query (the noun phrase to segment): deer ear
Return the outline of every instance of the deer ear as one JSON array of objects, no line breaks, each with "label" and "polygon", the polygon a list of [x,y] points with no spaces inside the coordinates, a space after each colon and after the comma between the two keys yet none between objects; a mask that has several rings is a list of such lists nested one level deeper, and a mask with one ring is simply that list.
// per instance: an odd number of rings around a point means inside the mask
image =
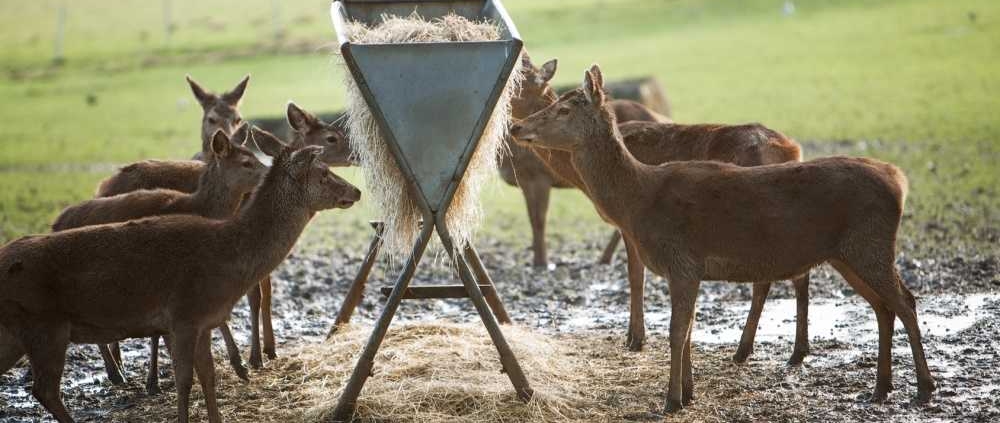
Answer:
[{"label": "deer ear", "polygon": [[259,150],[265,154],[272,157],[277,157],[286,146],[277,137],[270,133],[255,126],[251,130],[252,137]]},{"label": "deer ear", "polygon": [[304,171],[312,166],[317,161],[319,156],[323,151],[323,147],[319,146],[307,146],[295,151],[290,158],[290,165],[300,171]]},{"label": "deer ear", "polygon": [[582,89],[588,101],[596,107],[601,107],[604,105],[605,95],[602,87],[599,82],[599,76],[595,76],[591,70],[585,71],[585,77]]},{"label": "deer ear", "polygon": [[217,130],[214,134],[212,138],[211,148],[213,153],[215,157],[224,157],[228,155],[231,149],[230,139],[225,134],[222,130]]},{"label": "deer ear", "polygon": [[244,94],[250,78],[248,73],[233,89],[226,93],[221,96],[222,100],[228,104],[234,107],[238,105],[241,99]]},{"label": "deer ear", "polygon": [[603,90],[604,86],[603,74],[598,64],[593,64],[590,70],[591,73],[594,77],[595,81],[595,85],[599,88]]},{"label": "deer ear", "polygon": [[203,108],[207,108],[210,104],[216,100],[216,96],[213,94],[207,91],[189,75],[186,75],[185,78],[189,85],[196,99]]},{"label": "deer ear", "polygon": [[294,130],[302,132],[306,131],[312,127],[316,126],[317,122],[316,117],[300,108],[293,102],[289,101],[287,108],[287,119],[289,124]]},{"label": "deer ear", "polygon": [[242,124],[235,129],[233,134],[230,140],[234,143],[245,147],[250,137],[250,126],[247,122],[243,122]]},{"label": "deer ear", "polygon": [[541,76],[544,82],[549,82],[553,78],[555,73],[557,69],[557,59],[553,59],[542,65],[541,71]]}]

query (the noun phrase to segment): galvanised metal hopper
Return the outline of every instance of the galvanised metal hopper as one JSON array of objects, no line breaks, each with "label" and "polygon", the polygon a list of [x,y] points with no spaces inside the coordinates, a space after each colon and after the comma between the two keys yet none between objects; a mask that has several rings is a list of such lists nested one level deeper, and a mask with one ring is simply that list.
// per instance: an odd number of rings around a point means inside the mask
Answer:
[{"label": "galvanised metal hopper", "polygon": [[[519,63],[522,43],[514,25],[498,0],[422,1],[343,0],[332,2],[331,15],[343,58],[412,192],[417,192],[424,219],[420,234],[349,380],[345,387],[333,416],[334,421],[349,421],[364,382],[371,373],[376,352],[402,299],[433,297],[438,294],[454,296],[456,290],[445,287],[408,287],[418,262],[435,229],[458,270],[464,289],[461,295],[471,298],[498,351],[503,368],[523,401],[531,398],[532,391],[484,297],[483,287],[491,294],[490,303],[502,307],[473,249],[469,248],[458,254],[444,219],[446,212],[514,66]],[[502,37],[496,41],[377,44],[356,44],[348,37],[347,22],[356,20],[369,25],[377,24],[383,15],[407,16],[415,11],[427,20],[454,13],[477,22],[488,18],[500,25]]]}]

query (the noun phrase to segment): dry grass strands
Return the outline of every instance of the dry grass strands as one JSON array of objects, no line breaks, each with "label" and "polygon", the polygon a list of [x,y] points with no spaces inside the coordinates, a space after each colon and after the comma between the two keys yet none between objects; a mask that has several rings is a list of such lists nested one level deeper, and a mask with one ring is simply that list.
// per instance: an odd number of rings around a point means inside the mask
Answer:
[{"label": "dry grass strands", "polygon": [[[419,230],[418,223],[422,217],[418,204],[417,193],[411,191],[387,145],[375,119],[350,73],[345,71],[347,106],[346,120],[351,145],[366,178],[367,195],[381,213],[385,226],[383,253],[392,258],[405,257],[410,251]],[[496,172],[498,158],[510,121],[510,102],[521,81],[520,61],[517,61],[499,98],[446,215],[446,222],[458,249],[471,240],[483,217],[479,199],[482,188]],[[371,27],[355,22],[350,24],[348,30],[351,41],[361,44],[392,43],[487,41],[500,39],[500,28],[490,21],[475,22],[453,14],[427,21],[415,13],[405,17],[383,15],[381,24]]]},{"label": "dry grass strands", "polygon": [[[515,326],[502,327],[536,394],[528,404],[518,401],[506,375],[500,373],[499,357],[480,323],[466,324],[412,323],[392,326],[375,361],[374,375],[367,382],[359,399],[356,423],[527,422],[650,422],[802,421],[813,420],[854,421],[864,417],[882,419],[893,416],[902,421],[932,417],[907,404],[916,387],[902,385],[890,405],[874,407],[858,397],[871,387],[873,367],[852,365],[855,345],[821,341],[808,366],[791,369],[784,364],[790,345],[761,343],[753,361],[745,366],[731,363],[733,345],[694,345],[694,369],[701,376],[696,387],[697,402],[678,415],[660,417],[669,369],[668,339],[654,337],[644,352],[630,352],[621,347],[617,334],[579,333],[555,335]],[[253,373],[251,384],[240,382],[231,371],[218,371],[220,409],[226,422],[317,422],[330,415],[372,327],[354,324],[343,328],[330,342],[292,346],[264,369]],[[115,422],[176,422],[175,390],[169,386],[161,396],[146,397],[138,379],[129,386],[128,399],[103,406],[116,409],[100,420]],[[193,421],[206,421],[203,396],[195,383],[191,407]],[[227,366],[225,355],[217,353],[217,370]],[[912,372],[912,366],[904,365],[895,372]]]}]

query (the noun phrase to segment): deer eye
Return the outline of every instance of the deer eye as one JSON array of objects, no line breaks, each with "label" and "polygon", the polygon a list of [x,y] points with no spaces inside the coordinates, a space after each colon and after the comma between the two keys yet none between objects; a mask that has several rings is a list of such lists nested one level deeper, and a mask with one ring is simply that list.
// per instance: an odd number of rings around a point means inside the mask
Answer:
[{"label": "deer eye", "polygon": [[557,109],[557,114],[562,116],[563,115],[568,115],[570,112],[570,108],[568,107],[561,107]]},{"label": "deer eye", "polygon": [[248,169],[253,168],[253,164],[252,163],[248,161],[244,161],[241,166]]},{"label": "deer eye", "polygon": [[327,143],[332,144],[336,144],[337,142],[338,141],[336,136],[327,136],[326,139]]},{"label": "deer eye", "polygon": [[233,121],[233,125],[235,126],[239,126],[243,121],[240,117],[236,117]]},{"label": "deer eye", "polygon": [[213,117],[209,117],[208,119],[207,117],[207,122],[210,124],[214,125],[218,123],[218,121],[217,119]]}]

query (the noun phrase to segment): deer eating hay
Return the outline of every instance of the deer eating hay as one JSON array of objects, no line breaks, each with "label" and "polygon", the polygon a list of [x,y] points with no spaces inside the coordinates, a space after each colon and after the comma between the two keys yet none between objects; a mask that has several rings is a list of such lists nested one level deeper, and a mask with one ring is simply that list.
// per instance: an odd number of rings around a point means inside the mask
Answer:
[{"label": "deer eating hay", "polygon": [[283,149],[259,186],[233,219],[218,220],[189,215],[160,216],[126,222],[84,227],[45,235],[23,237],[0,247],[0,373],[6,373],[24,354],[28,356],[34,381],[31,394],[60,422],[74,421],[60,399],[59,391],[68,343],[107,343],[127,338],[169,335],[178,397],[178,417],[180,422],[188,422],[188,407],[194,368],[198,372],[210,422],[221,422],[215,395],[215,378],[209,331],[225,322],[236,302],[254,285],[283,261],[316,211],[349,207],[360,198],[360,191],[318,163],[319,147],[309,147],[299,150]]},{"label": "deer eating hay", "polygon": [[[370,197],[385,223],[382,252],[393,258],[408,254],[417,236],[421,214],[416,195],[407,188],[408,184],[391,153],[379,126],[355,81],[348,70],[344,78],[347,94],[346,124],[352,149],[363,171]],[[446,215],[447,225],[459,250],[469,243],[483,216],[478,201],[480,190],[497,169],[497,158],[506,135],[511,112],[511,100],[517,91],[521,78],[519,65],[514,67],[492,113]],[[406,17],[384,15],[378,25],[370,27],[354,21],[349,26],[350,39],[357,44],[413,43],[451,41],[488,41],[501,39],[499,26],[489,21],[475,22],[451,13],[438,19],[426,20],[415,12]]]},{"label": "deer eating hay", "polygon": [[794,277],[823,262],[829,262],[874,309],[879,326],[879,352],[873,401],[882,402],[893,388],[891,368],[892,340],[895,319],[899,317],[906,329],[916,369],[919,402],[929,402],[935,386],[924,356],[914,297],[901,280],[894,266],[896,236],[909,183],[901,170],[890,164],[870,159],[838,157],[757,167],[745,167],[709,161],[671,162],[656,166],[640,163],[625,147],[612,110],[607,106],[600,69],[595,65],[585,75],[583,87],[562,96],[558,102],[522,121],[511,132],[520,143],[571,152],[574,165],[602,212],[622,231],[623,237],[652,271],[668,279],[671,302],[670,342],[671,364],[665,411],[677,411],[694,400],[693,371],[691,367],[691,334],[699,285],[704,279],[740,282],[766,282]]}]

